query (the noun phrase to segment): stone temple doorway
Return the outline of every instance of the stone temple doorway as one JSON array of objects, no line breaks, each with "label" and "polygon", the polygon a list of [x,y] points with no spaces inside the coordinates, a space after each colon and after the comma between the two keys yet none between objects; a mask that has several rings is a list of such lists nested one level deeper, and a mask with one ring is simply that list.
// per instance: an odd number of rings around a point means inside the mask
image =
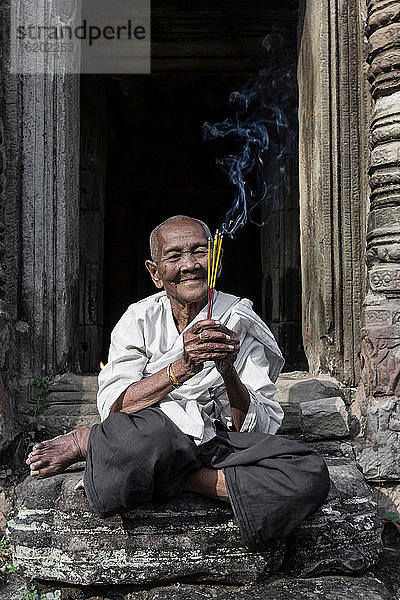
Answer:
[{"label": "stone temple doorway", "polygon": [[[368,3],[371,16],[371,79],[378,97],[377,118],[370,116],[372,98],[366,87],[365,6],[342,0],[316,0],[257,2],[204,2],[193,10],[184,3],[153,1],[153,63],[150,77],[50,75],[13,77],[6,70],[9,50],[4,33],[0,111],[1,154],[5,170],[0,193],[0,285],[1,327],[0,368],[9,394],[22,414],[36,411],[31,382],[45,378],[58,381],[57,395],[49,399],[55,429],[75,427],[77,414],[86,419],[88,385],[95,415],[96,378],[85,375],[98,372],[112,326],[129,303],[152,291],[143,268],[148,231],[161,219],[179,211],[205,218],[214,229],[231,202],[232,189],[213,163],[218,151],[213,142],[202,143],[200,125],[229,117],[226,101],[229,92],[242,87],[261,67],[261,41],[271,31],[284,36],[286,49],[297,65],[299,120],[298,149],[289,168],[290,186],[277,190],[274,214],[262,230],[249,225],[234,242],[226,242],[227,257],[222,285],[228,291],[249,297],[274,332],[286,358],[286,370],[305,369],[313,376],[327,373],[341,382],[350,401],[359,384],[363,359],[367,367],[371,389],[386,394],[386,388],[374,383],[375,346],[392,335],[390,322],[382,328],[381,319],[391,319],[391,312],[375,311],[379,291],[397,294],[396,265],[395,235],[386,223],[392,222],[381,195],[387,189],[389,211],[396,152],[385,147],[398,106],[385,101],[386,89],[397,89],[394,67],[381,72],[381,65],[392,60],[391,48],[381,57],[384,37],[373,33],[386,24],[386,12],[380,1]],[[372,336],[361,356],[362,301],[371,302],[371,315],[363,334]],[[1,26],[9,21],[9,4],[1,5]],[[368,219],[370,183],[377,196]],[[369,137],[375,143],[369,181]],[[12,418],[1,418],[12,438]],[[390,393],[397,380],[390,375]],[[70,415],[72,420],[62,421],[59,415]]]},{"label": "stone temple doorway", "polygon": [[[210,3],[201,11],[192,11],[175,0],[152,3],[153,27],[152,37],[153,53],[151,75],[81,76],[80,108],[81,112],[80,297],[80,365],[83,372],[97,372],[100,360],[106,361],[111,329],[129,304],[155,291],[143,266],[148,254],[148,234],[158,223],[174,214],[186,214],[205,220],[213,230],[221,224],[233,198],[233,187],[214,163],[217,156],[235,151],[233,139],[224,143],[204,142],[202,138],[203,121],[216,122],[233,116],[227,105],[228,94],[242,88],[265,64],[264,37],[271,34],[285,46],[281,69],[286,70],[297,63],[297,44],[298,6],[295,0],[274,1],[269,3],[253,0],[245,8],[238,2]],[[286,370],[306,369],[307,365],[302,347],[299,218],[298,153],[288,160],[286,181],[276,192],[267,224],[260,228],[250,224],[239,233],[235,242],[227,239],[224,244],[226,256],[221,286],[224,290],[253,300],[255,309],[271,327],[286,358]],[[293,68],[291,87],[296,90],[296,72]]]}]

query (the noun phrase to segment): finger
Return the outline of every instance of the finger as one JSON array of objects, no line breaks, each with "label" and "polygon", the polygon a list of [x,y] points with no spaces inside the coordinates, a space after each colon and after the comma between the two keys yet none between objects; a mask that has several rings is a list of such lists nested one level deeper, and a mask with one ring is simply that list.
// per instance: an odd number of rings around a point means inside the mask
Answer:
[{"label": "finger", "polygon": [[196,358],[195,362],[199,363],[203,363],[208,361],[213,362],[217,362],[222,361],[226,359],[231,359],[231,354],[219,352],[210,352],[208,353],[202,354],[196,357]]},{"label": "finger", "polygon": [[196,333],[196,334],[205,329],[215,328],[220,326],[221,325],[219,321],[217,321],[210,319],[206,319],[208,320],[203,320],[196,323],[188,330],[192,332],[192,333]]},{"label": "finger", "polygon": [[232,330],[231,330],[224,325],[222,324],[220,324],[217,329],[217,330],[229,335],[233,338],[237,338],[237,337],[236,333]]},{"label": "finger", "polygon": [[200,331],[199,336],[200,341],[203,342],[215,341],[219,341],[223,343],[231,340],[232,339],[230,335],[216,330],[207,330],[203,331]]},{"label": "finger", "polygon": [[225,340],[223,341],[197,341],[193,349],[195,351],[201,352],[219,350],[224,352],[231,351],[235,350],[235,344],[231,341]]},{"label": "finger", "polygon": [[201,346],[197,348],[196,355],[203,354],[207,354],[212,352],[217,353],[221,353],[230,354],[235,351],[235,346],[231,344],[226,344],[214,343],[210,342]]},{"label": "finger", "polygon": [[239,342],[234,341],[225,339],[221,340],[201,340],[197,338],[197,339],[192,340],[185,345],[185,350],[189,355],[195,355],[209,351],[238,352],[240,346]]}]

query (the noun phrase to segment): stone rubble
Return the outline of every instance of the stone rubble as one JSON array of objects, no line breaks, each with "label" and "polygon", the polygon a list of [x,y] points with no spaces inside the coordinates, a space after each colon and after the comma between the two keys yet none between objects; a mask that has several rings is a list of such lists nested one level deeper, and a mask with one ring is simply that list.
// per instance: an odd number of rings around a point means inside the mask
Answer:
[{"label": "stone rubble", "polygon": [[274,398],[279,402],[284,410],[284,419],[279,431],[280,434],[296,433],[301,435],[301,427],[299,411],[299,407],[302,402],[324,398],[340,396],[339,383],[334,379],[326,376],[322,377],[311,377],[307,372],[297,372],[283,373],[279,376],[277,383],[277,391]]},{"label": "stone rubble", "polygon": [[349,434],[348,413],[344,402],[341,397],[329,397],[300,403],[299,406],[302,432],[306,440],[311,441],[315,440],[332,439],[347,437]]}]

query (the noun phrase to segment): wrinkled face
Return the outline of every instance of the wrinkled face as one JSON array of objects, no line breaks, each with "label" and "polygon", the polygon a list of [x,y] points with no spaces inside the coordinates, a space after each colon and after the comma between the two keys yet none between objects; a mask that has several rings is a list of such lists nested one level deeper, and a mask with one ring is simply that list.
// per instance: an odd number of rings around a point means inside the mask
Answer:
[{"label": "wrinkled face", "polygon": [[152,261],[146,261],[146,265],[157,288],[166,290],[168,296],[182,304],[200,303],[207,299],[207,265],[208,261],[207,238],[202,226],[194,221],[184,220],[177,223],[167,224],[159,231],[159,255],[156,263]]}]

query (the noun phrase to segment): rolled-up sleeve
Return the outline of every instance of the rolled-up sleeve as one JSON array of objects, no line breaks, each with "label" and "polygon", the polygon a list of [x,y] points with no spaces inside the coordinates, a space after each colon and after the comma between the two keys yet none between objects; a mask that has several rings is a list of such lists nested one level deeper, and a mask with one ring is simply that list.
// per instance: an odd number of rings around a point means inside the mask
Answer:
[{"label": "rolled-up sleeve", "polygon": [[131,384],[141,380],[148,358],[145,351],[143,331],[135,316],[134,311],[130,311],[130,313],[123,315],[111,334],[111,341],[107,363],[99,373],[99,390],[97,396],[97,406],[102,421],[109,415],[111,407],[119,397]]},{"label": "rolled-up sleeve", "polygon": [[255,340],[251,349],[242,367],[238,372],[240,378],[242,382],[246,387],[249,393],[250,404],[240,431],[245,432],[261,432],[273,434],[279,429],[283,419],[284,413],[280,405],[274,398],[276,387],[269,377],[269,364],[265,354],[263,345]]}]

